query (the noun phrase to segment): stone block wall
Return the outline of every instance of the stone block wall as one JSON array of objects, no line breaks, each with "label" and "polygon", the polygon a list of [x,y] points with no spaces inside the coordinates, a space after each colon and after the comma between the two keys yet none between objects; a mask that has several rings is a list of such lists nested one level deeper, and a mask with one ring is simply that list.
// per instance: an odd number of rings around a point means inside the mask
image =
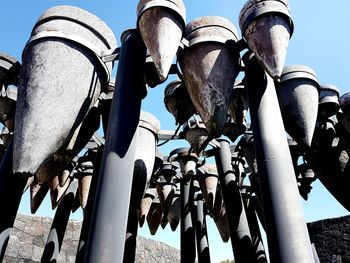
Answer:
[{"label": "stone block wall", "polygon": [[[52,219],[47,217],[30,216],[18,214],[12,231],[3,262],[6,263],[39,263],[40,261],[51,225]],[[138,237],[137,242],[136,257],[135,262],[142,262],[153,263],[160,262],[164,263],[173,262],[180,262],[180,253],[178,250],[160,242],[153,241],[142,237]],[[58,261],[60,263],[74,263],[80,234],[81,222],[71,220],[67,226],[65,235]]]}]

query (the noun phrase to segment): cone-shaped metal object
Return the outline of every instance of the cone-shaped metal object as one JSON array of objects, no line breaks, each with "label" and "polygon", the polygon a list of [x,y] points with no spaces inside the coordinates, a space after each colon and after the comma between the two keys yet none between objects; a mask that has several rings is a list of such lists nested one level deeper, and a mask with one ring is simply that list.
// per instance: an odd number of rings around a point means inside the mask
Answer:
[{"label": "cone-shaped metal object", "polygon": [[181,80],[176,80],[169,83],[166,87],[164,91],[164,102],[167,110],[175,117],[176,123],[181,124],[185,123],[192,115],[196,113],[196,110],[193,104],[186,88]]},{"label": "cone-shaped metal object", "polygon": [[155,198],[152,203],[148,213],[147,216],[147,221],[151,235],[155,235],[159,226],[161,222],[162,216],[162,211],[159,200],[158,198]]},{"label": "cone-shaped metal object", "polygon": [[78,171],[79,187],[78,189],[80,204],[81,207],[84,211],[87,204],[88,197],[93,173],[93,164],[91,161],[87,161],[79,164]]},{"label": "cone-shaped metal object", "polygon": [[35,214],[37,210],[40,206],[46,195],[49,190],[49,186],[46,184],[41,185],[37,183],[36,179],[30,186],[30,201],[31,213],[34,214]]},{"label": "cone-shaped metal object", "polygon": [[325,84],[320,86],[320,92],[319,103],[318,114],[321,118],[326,119],[334,115],[338,112],[340,108],[339,99],[339,89],[334,85],[329,84]]},{"label": "cone-shaped metal object", "polygon": [[32,176],[28,178],[26,185],[24,188],[23,193],[25,193],[33,182],[34,182],[35,178],[36,177]]},{"label": "cone-shaped metal object", "polygon": [[189,47],[180,52],[178,57],[183,74],[185,84],[194,105],[202,119],[209,133],[213,137],[219,137],[223,129],[235,79],[238,73],[238,68],[239,54],[232,54],[225,43],[228,41],[232,41],[236,42],[238,39],[236,30],[231,22],[221,17],[201,17],[189,23],[186,27],[186,37],[189,41]]},{"label": "cone-shaped metal object", "polygon": [[178,226],[180,221],[181,203],[180,195],[180,191],[176,191],[175,195],[173,199],[172,204],[168,213],[167,218],[167,219],[172,230],[173,231],[175,231],[176,230]]},{"label": "cone-shaped metal object", "polygon": [[68,144],[70,138],[87,113],[90,107],[94,105],[102,89],[108,82],[112,66],[112,62],[104,63],[101,58],[102,54],[112,52],[116,46],[116,41],[113,33],[104,22],[94,15],[77,7],[65,6],[57,6],[47,10],[39,19],[23,52],[23,64],[19,79],[17,104],[16,108],[14,148],[14,159],[13,172],[18,173],[33,174],[61,148]]},{"label": "cone-shaped metal object", "polygon": [[214,221],[216,225],[223,242],[227,243],[229,240],[230,236],[229,227],[227,219],[225,207],[223,206],[220,213],[216,219]]},{"label": "cone-shaped metal object", "polygon": [[203,122],[197,118],[194,120],[189,120],[184,126],[184,132],[186,140],[189,142],[192,148],[194,153],[199,157],[201,153],[205,148],[209,142],[208,138],[209,136],[208,132]]},{"label": "cone-shaped metal object", "polygon": [[343,94],[339,99],[341,109],[343,113],[341,116],[340,121],[347,131],[350,132],[350,92]]},{"label": "cone-shaped metal object", "polygon": [[277,79],[281,76],[283,69],[287,52],[289,41],[293,33],[293,23],[291,18],[287,0],[249,0],[244,6],[240,13],[239,18],[241,31],[249,47],[255,54],[259,63],[268,73],[272,78]]},{"label": "cone-shaped metal object", "polygon": [[156,186],[156,187],[161,206],[163,213],[167,213],[169,210],[172,203],[172,199],[173,199],[176,188],[176,184],[175,184],[170,181],[166,181],[164,177],[165,176],[161,176],[157,179]]},{"label": "cone-shaped metal object", "polygon": [[60,174],[65,170],[66,165],[66,161],[59,157],[59,158],[52,157],[50,160],[40,167],[38,171],[35,174],[36,180],[37,180],[39,184],[49,184],[53,179],[56,175],[59,179]]},{"label": "cone-shaped metal object", "polygon": [[137,212],[139,220],[139,226],[142,227],[149,212],[150,208],[152,204],[153,199],[158,196],[157,194],[157,190],[154,188],[150,188],[148,189],[147,189],[143,199],[142,200],[139,207]]},{"label": "cone-shaped metal object", "polygon": [[280,81],[281,82],[276,82],[276,89],[285,128],[289,135],[302,147],[309,148],[311,144],[316,123],[318,111],[319,93],[320,87],[315,72],[311,69],[302,65],[291,65],[284,68]]},{"label": "cone-shaped metal object", "polygon": [[199,170],[204,172],[201,173],[197,173],[197,178],[202,192],[204,197],[204,201],[209,211],[213,211],[212,210],[214,206],[218,182],[218,175],[216,165],[207,163],[199,169]]},{"label": "cone-shaped metal object", "polygon": [[71,182],[71,180],[67,180],[64,186],[62,188],[59,184],[59,180],[58,176],[55,176],[52,180],[49,185],[50,189],[50,193],[52,209],[55,209],[60,202],[67,190]]},{"label": "cone-shaped metal object", "polygon": [[137,9],[138,21],[137,25],[144,42],[152,58],[158,73],[160,81],[164,81],[167,77],[171,66],[174,59],[182,38],[185,25],[185,16],[186,11],[183,2],[180,0],[162,0],[158,1],[152,0],[140,0]]}]

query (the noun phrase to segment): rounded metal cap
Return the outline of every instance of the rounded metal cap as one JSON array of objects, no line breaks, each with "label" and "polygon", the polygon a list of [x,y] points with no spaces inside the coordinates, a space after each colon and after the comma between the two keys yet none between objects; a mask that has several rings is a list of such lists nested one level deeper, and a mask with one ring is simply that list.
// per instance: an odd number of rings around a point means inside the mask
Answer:
[{"label": "rounded metal cap", "polygon": [[339,104],[339,90],[337,86],[330,84],[322,84],[320,87],[320,99],[319,103],[321,104],[326,103],[334,103]]},{"label": "rounded metal cap", "polygon": [[303,78],[308,79],[313,81],[317,84],[318,90],[320,87],[320,85],[316,74],[315,71],[308,67],[304,65],[289,65],[284,67],[280,80],[280,82],[282,82],[293,79],[298,79]]},{"label": "rounded metal cap", "polygon": [[157,135],[160,129],[160,121],[153,115],[145,111],[141,111],[139,123],[139,126],[147,129]]}]

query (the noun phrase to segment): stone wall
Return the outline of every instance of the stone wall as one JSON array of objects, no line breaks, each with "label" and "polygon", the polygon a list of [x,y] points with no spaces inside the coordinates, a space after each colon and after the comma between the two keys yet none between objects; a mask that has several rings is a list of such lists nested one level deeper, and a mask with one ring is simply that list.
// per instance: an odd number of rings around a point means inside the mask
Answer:
[{"label": "stone wall", "polygon": [[350,263],[350,216],[343,217],[323,220],[310,223],[308,225],[311,242],[315,244],[318,255],[321,263]]},{"label": "stone wall", "polygon": [[[28,216],[18,214],[11,235],[9,243],[5,254],[4,263],[36,263],[40,262],[48,234],[51,227],[52,219],[47,217]],[[135,262],[144,262],[151,263],[160,262],[164,263],[171,262],[180,262],[180,252],[176,249],[162,243],[146,239],[142,237],[138,237],[137,244],[136,258]],[[74,263],[80,232],[81,222],[74,221],[70,221],[67,227],[64,239],[58,261],[60,263]]]}]

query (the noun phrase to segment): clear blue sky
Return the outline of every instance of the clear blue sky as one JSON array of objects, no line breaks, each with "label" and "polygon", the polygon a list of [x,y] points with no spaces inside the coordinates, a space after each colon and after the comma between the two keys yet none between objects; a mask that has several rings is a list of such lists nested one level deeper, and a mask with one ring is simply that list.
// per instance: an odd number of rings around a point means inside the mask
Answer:
[{"label": "clear blue sky", "polygon": [[[295,31],[290,43],[286,64],[305,64],[312,68],[316,71],[321,83],[328,84],[334,84],[338,86],[342,94],[349,91],[350,77],[350,69],[349,65],[350,57],[350,30],[347,20],[350,7],[350,1],[346,0],[321,1],[311,0],[305,1],[291,0],[289,2],[295,26]],[[49,7],[62,4],[78,6],[95,14],[103,20],[112,28],[118,41],[123,30],[135,27],[136,23],[136,8],[138,1],[134,0],[124,1],[100,0],[37,0],[33,1],[21,0],[3,0],[1,5],[0,28],[0,51],[8,53],[20,60],[22,51],[33,27],[38,17]],[[245,1],[239,0],[218,0],[214,1],[184,0],[187,10],[187,23],[198,16],[213,15],[222,16],[232,21],[238,29],[238,15]],[[308,202],[303,202],[307,221],[311,221],[348,214],[324,189],[320,183],[316,182]],[[164,85],[149,91],[149,95],[143,102],[143,108],[157,116],[161,121],[163,129],[175,129],[175,125],[172,117],[165,109],[163,105],[163,97]],[[213,223],[209,222],[210,232],[209,232],[212,257],[212,262],[218,262],[224,259],[233,257],[228,244],[222,245]],[[165,231],[159,230],[155,238],[173,246],[179,247],[179,232],[172,233],[167,226]],[[49,207],[48,200],[38,212],[39,215],[53,215]],[[27,194],[22,203],[20,211],[24,213],[29,213],[29,200]],[[140,230],[140,235],[149,236],[148,231],[144,228]],[[72,217],[77,219],[81,218],[81,211]],[[169,151],[171,147],[162,147],[165,154]],[[171,144],[172,149],[180,144]]]}]

